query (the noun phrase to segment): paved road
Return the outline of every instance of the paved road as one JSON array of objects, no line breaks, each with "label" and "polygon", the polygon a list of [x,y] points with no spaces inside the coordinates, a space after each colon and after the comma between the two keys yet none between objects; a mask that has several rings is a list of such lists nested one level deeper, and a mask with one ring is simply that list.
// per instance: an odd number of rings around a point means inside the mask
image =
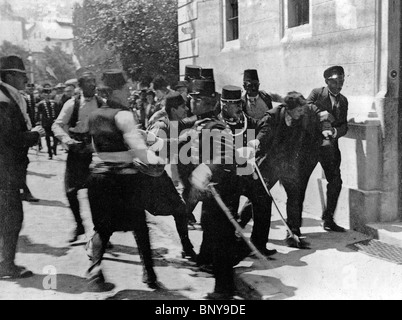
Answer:
[{"label": "paved road", "polygon": [[[210,275],[199,271],[191,264],[179,257],[181,249],[172,217],[149,217],[152,245],[155,255],[156,271],[166,290],[156,291],[147,288],[141,281],[142,269],[133,236],[129,233],[115,233],[111,238],[114,248],[106,253],[104,264],[105,275],[108,281],[116,285],[113,291],[102,293],[87,292],[85,273],[89,263],[83,246],[92,233],[92,225],[85,190],[80,192],[84,222],[87,234],[76,246],[70,246],[67,242],[75,225],[63,192],[63,175],[66,155],[63,150],[54,160],[47,160],[46,153],[37,154],[31,149],[28,182],[33,194],[43,200],[36,204],[24,202],[25,220],[20,239],[17,263],[28,267],[36,274],[33,278],[11,281],[0,281],[0,299],[81,300],[129,299],[138,300],[201,300],[203,295],[213,290],[214,280]],[[303,212],[304,222],[302,231],[311,243],[311,250],[297,250],[286,247],[284,240],[285,230],[274,209],[269,247],[278,249],[278,254],[267,265],[249,257],[235,268],[240,295],[245,299],[318,300],[324,299],[359,300],[381,299],[402,300],[402,265],[376,258],[351,249],[351,244],[367,239],[366,235],[352,231],[345,234],[327,233],[322,230],[318,216]],[[201,230],[190,230],[190,236],[198,251],[202,236]],[[282,189],[278,187],[271,191],[277,199],[280,209],[285,212]],[[251,224],[245,228],[246,237],[250,235]],[[195,217],[199,217],[198,209]]]}]

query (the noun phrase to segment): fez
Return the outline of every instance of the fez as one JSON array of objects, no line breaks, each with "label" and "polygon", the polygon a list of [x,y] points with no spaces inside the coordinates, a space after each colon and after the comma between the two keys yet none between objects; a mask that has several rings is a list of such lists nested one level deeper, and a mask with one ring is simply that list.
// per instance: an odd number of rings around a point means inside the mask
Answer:
[{"label": "fez", "polygon": [[248,69],[244,71],[243,82],[259,82],[259,80],[258,73],[256,69]]},{"label": "fez", "polygon": [[117,89],[123,87],[126,83],[127,82],[124,75],[122,71],[118,69],[109,69],[111,70],[107,70],[103,73],[102,80],[104,85],[111,88],[112,89]]}]

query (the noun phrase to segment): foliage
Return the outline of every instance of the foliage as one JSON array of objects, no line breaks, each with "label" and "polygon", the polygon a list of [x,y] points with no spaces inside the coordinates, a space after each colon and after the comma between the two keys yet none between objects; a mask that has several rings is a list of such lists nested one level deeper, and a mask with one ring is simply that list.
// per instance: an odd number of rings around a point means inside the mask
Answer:
[{"label": "foliage", "polygon": [[84,0],[82,7],[77,4],[73,17],[74,22],[75,48],[82,65],[89,66],[98,71],[108,67],[120,66],[136,81],[154,76],[161,73],[171,82],[178,81],[179,69],[178,38],[177,29],[177,0],[88,0]]},{"label": "foliage", "polygon": [[44,53],[43,60],[45,67],[50,67],[53,71],[57,78],[57,82],[64,82],[71,78],[75,78],[75,67],[72,56],[64,52],[59,46],[55,46],[52,50],[48,47],[44,48]]},{"label": "foliage", "polygon": [[[5,40],[0,47],[0,56],[13,55],[17,55],[21,57],[27,70],[32,70],[34,75],[34,79],[36,83],[40,84],[44,82],[49,82],[53,83],[60,82],[64,82],[69,79],[75,78],[75,66],[73,62],[72,56],[62,51],[60,47],[57,46],[52,49],[46,47],[42,55],[35,57],[37,63],[31,64],[29,60],[29,52],[22,47],[15,45]],[[46,72],[46,67],[50,67],[54,72],[57,78],[56,80]]]}]

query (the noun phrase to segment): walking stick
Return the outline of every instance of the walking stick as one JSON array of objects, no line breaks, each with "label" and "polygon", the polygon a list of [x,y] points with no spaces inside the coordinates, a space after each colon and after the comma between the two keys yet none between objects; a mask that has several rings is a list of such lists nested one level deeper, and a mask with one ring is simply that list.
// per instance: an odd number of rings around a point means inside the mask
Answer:
[{"label": "walking stick", "polygon": [[235,228],[235,229],[241,237],[246,243],[252,251],[252,253],[256,255],[260,260],[262,260],[267,267],[271,267],[271,266],[267,258],[263,255],[261,253],[249,240],[243,233],[242,229],[235,219],[234,218],[229,209],[225,204],[221,197],[215,188],[211,183],[209,186],[209,190],[210,190],[214,198],[229,220]]},{"label": "walking stick", "polygon": [[300,246],[301,248],[301,243],[300,239],[297,235],[293,233],[283,216],[276,202],[268,188],[263,178],[260,170],[257,164],[254,164],[254,167],[257,174],[266,192],[271,199],[275,206],[283,223],[287,230],[290,236],[297,242],[299,248]]}]

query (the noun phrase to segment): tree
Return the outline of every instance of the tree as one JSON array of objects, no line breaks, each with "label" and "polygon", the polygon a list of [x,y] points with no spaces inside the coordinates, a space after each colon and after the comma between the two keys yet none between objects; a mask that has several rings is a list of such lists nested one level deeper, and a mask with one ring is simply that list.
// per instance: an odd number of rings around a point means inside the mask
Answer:
[{"label": "tree", "polygon": [[90,66],[98,72],[106,67],[115,66],[120,66],[136,81],[154,76],[161,73],[171,82],[177,81],[179,76],[179,63],[177,17],[177,0],[111,0],[107,1],[101,0],[84,0],[82,7],[77,4],[73,17],[74,22],[75,48],[82,65]]},{"label": "tree", "polygon": [[17,45],[15,45],[8,41],[4,41],[0,46],[0,57],[5,56],[11,55],[15,55],[20,56],[23,60],[26,67],[30,65],[30,63],[28,59],[29,55],[29,52],[22,47]]},{"label": "tree", "polygon": [[72,56],[64,52],[59,46],[56,46],[52,49],[48,47],[44,48],[43,65],[44,71],[47,68],[51,68],[57,78],[51,77],[58,82],[64,82],[71,78],[75,78],[75,67]]}]

